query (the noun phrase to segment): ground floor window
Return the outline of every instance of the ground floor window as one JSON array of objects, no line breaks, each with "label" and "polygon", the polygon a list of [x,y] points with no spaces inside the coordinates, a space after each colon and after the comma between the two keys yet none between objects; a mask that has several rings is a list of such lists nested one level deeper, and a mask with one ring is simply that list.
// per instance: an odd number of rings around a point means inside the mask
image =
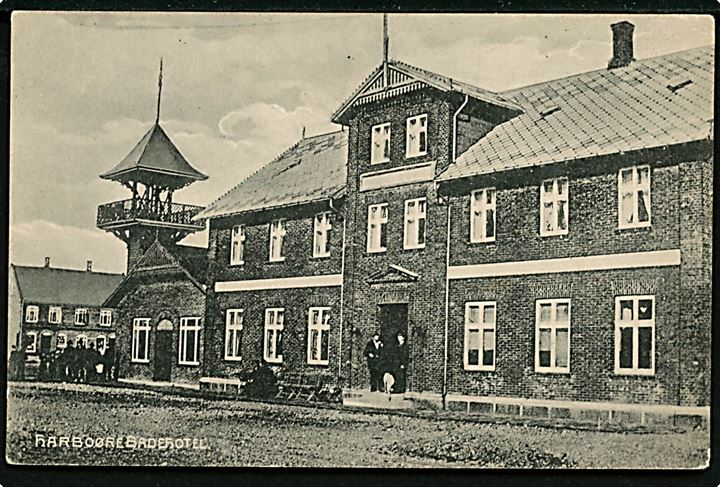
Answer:
[{"label": "ground floor window", "polygon": [[87,336],[83,334],[80,334],[76,336],[76,347],[80,347],[83,348],[87,347],[88,343],[87,340]]},{"label": "ground floor window", "polygon": [[106,349],[106,337],[103,335],[98,335],[95,340],[96,345],[96,349],[99,353],[103,353]]},{"label": "ground floor window", "polygon": [[61,348],[63,349],[67,347],[67,335],[64,333],[58,333],[56,337],[56,348]]},{"label": "ground floor window", "polygon": [[308,314],[308,337],[307,360],[308,364],[315,365],[329,365],[329,353],[330,307],[310,307]]},{"label": "ground floor window", "polygon": [[226,313],[225,353],[225,360],[241,360],[242,356],[241,345],[242,347],[243,318],[243,309],[228,309]]},{"label": "ground floor window", "polygon": [[37,349],[37,332],[28,332],[25,336],[25,349],[27,353],[36,353]]},{"label": "ground floor window", "polygon": [[284,327],[284,308],[267,308],[265,314],[264,341],[264,358],[266,362],[273,363],[282,363],[282,342]]},{"label": "ground floor window", "polygon": [[536,301],[536,350],[535,371],[540,372],[556,372],[565,373],[569,372],[570,340],[570,299],[545,299]]},{"label": "ground floor window", "polygon": [[655,296],[622,296],[616,297],[615,308],[615,373],[619,374],[654,375],[655,330]]},{"label": "ground floor window", "polygon": [[145,363],[149,362],[148,351],[150,324],[150,318],[135,318],[133,321],[132,337],[131,358],[131,362]]},{"label": "ground floor window", "polygon": [[198,351],[199,345],[200,317],[184,317],[180,319],[179,336],[179,353],[178,362],[182,365],[199,365]]},{"label": "ground floor window", "polygon": [[467,302],[465,310],[464,366],[466,370],[494,370],[495,364],[496,302]]}]

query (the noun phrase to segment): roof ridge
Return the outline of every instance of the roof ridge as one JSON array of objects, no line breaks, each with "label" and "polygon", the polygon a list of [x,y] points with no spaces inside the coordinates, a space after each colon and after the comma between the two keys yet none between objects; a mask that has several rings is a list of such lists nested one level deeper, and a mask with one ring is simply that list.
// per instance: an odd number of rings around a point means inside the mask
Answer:
[{"label": "roof ridge", "polygon": [[712,45],[705,45],[692,48],[667,53],[635,60],[627,66],[610,70],[607,68],[600,68],[592,70],[580,72],[557,78],[554,78],[498,92],[498,94],[503,95],[514,93],[530,88],[537,87],[546,84],[573,78],[594,73],[613,71],[630,67],[637,63],[641,63],[667,57],[681,54],[697,50],[712,48]]},{"label": "roof ridge", "polygon": [[323,134],[319,134],[308,137],[302,138],[268,162],[260,166],[253,172],[247,176],[231,188],[211,202],[206,208],[207,209],[225,197],[259,172],[269,166],[277,162],[294,150],[303,142],[308,140],[341,132],[346,132],[342,129],[331,132],[328,132]]},{"label": "roof ridge", "polygon": [[25,269],[46,270],[69,272],[75,272],[83,274],[107,275],[116,276],[123,276],[123,273],[117,273],[89,270],[64,268],[54,267],[36,266],[28,265],[10,264],[15,268]]}]

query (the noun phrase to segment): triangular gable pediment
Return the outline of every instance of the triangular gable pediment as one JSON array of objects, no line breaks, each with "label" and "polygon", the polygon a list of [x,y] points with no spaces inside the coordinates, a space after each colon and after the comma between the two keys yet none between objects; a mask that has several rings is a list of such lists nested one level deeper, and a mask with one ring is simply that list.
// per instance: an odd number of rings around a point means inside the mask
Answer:
[{"label": "triangular gable pediment", "polygon": [[376,272],[369,276],[368,280],[371,285],[380,284],[409,283],[416,282],[419,277],[418,274],[397,265],[389,265],[388,267]]}]

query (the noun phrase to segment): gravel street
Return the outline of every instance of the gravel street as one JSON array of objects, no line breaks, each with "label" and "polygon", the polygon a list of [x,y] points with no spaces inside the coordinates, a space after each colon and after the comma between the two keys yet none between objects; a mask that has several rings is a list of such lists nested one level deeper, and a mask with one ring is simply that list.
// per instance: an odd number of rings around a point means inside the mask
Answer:
[{"label": "gravel street", "polygon": [[558,428],[550,425],[509,424],[501,419],[482,421],[434,418],[429,414],[409,415],[228,400],[206,399],[132,389],[68,384],[12,383],[8,392],[8,461],[21,464],[277,466],[423,467],[570,468],[698,468],[706,463],[710,436],[706,430],[679,432],[639,432],[627,433]]}]

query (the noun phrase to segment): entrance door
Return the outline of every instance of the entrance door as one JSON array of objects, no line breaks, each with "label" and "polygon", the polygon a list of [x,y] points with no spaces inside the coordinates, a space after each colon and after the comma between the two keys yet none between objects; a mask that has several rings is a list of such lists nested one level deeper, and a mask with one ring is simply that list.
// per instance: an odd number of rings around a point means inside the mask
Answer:
[{"label": "entrance door", "polygon": [[405,302],[401,304],[385,304],[379,306],[379,319],[381,340],[385,346],[394,346],[397,342],[397,336],[400,332],[407,337],[407,328],[408,306]]},{"label": "entrance door", "polygon": [[172,346],[173,324],[168,320],[162,320],[157,327],[157,332],[155,337],[154,350],[154,373],[153,380],[169,382],[171,378],[171,369],[174,356]]},{"label": "entrance door", "polygon": [[52,336],[50,333],[43,333],[40,335],[39,352],[40,355],[46,355],[50,354],[51,350],[51,346]]}]

